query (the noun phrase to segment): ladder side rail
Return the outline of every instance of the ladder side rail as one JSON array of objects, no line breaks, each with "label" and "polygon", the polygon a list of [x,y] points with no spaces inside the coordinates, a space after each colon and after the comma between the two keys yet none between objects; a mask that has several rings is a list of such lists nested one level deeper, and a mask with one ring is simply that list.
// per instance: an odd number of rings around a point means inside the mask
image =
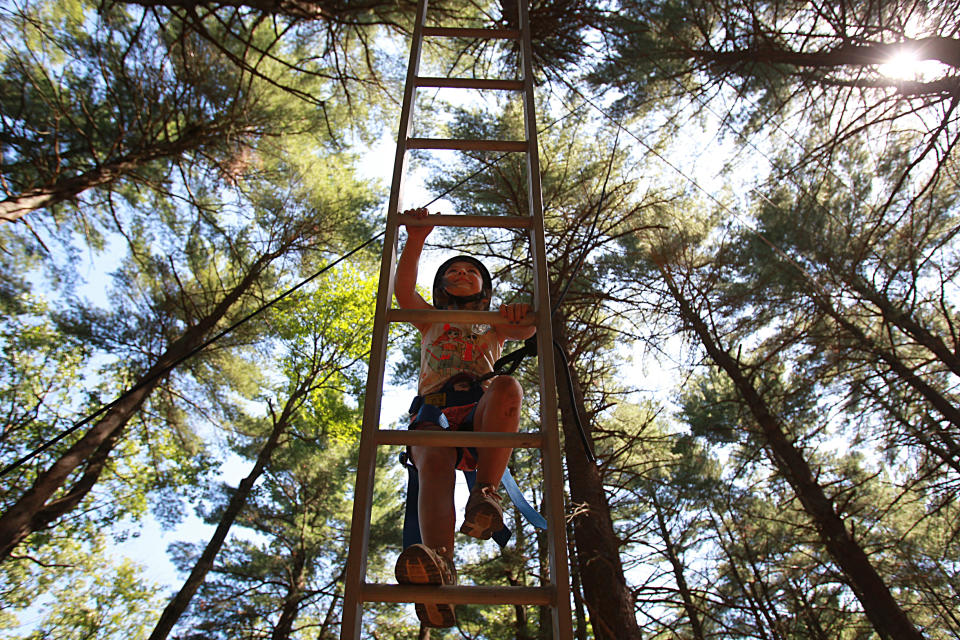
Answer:
[{"label": "ladder side rail", "polygon": [[406,142],[410,135],[412,116],[415,109],[416,83],[423,39],[423,30],[427,8],[427,0],[419,0],[411,45],[407,77],[405,84],[390,197],[388,205],[371,349],[358,458],[348,557],[344,583],[344,598],[341,623],[341,640],[360,640],[362,628],[362,596],[366,573],[373,491],[376,462],[376,432],[379,426],[389,328],[387,313],[392,306],[393,282],[397,259],[398,233],[398,210],[402,195],[407,158]]},{"label": "ladder side rail", "polygon": [[535,221],[530,230],[531,251],[534,267],[534,293],[537,311],[538,363],[541,385],[541,431],[544,442],[542,457],[544,473],[544,498],[547,505],[549,571],[557,596],[551,609],[554,640],[572,640],[572,622],[569,593],[570,580],[567,553],[562,460],[559,438],[558,413],[548,269],[546,255],[542,195],[534,89],[533,61],[528,8],[528,0],[518,1],[522,73],[523,79],[524,125],[529,148],[527,158],[529,206]]}]

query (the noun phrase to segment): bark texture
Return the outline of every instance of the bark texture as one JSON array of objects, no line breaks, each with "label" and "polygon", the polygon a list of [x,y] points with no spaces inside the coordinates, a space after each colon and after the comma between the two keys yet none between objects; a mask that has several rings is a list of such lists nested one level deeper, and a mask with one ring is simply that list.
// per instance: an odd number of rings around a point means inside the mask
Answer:
[{"label": "bark texture", "polygon": [[0,221],[12,222],[35,210],[74,200],[82,193],[90,189],[114,182],[157,159],[179,156],[191,149],[197,148],[223,134],[220,127],[194,127],[184,131],[180,137],[171,141],[159,142],[148,147],[117,158],[78,175],[61,178],[53,182],[30,189],[0,201]]},{"label": "bark texture", "polygon": [[[252,470],[239,484],[237,490],[232,496],[221,518],[215,531],[182,587],[166,607],[151,634],[148,640],[165,640],[174,626],[188,606],[191,600],[213,566],[214,560],[222,547],[228,533],[240,512],[245,505],[251,491],[268,464],[289,422],[294,406],[296,396],[292,396],[281,415],[275,422],[271,433],[259,454]],[[273,640],[288,637],[297,609],[289,612],[286,599],[283,612],[272,637]],[[304,568],[302,560],[299,566],[301,580]],[[287,630],[285,636],[281,630],[281,625]]]},{"label": "bark texture", "polygon": [[[634,609],[634,599],[625,579],[619,553],[620,542],[615,533],[609,507],[597,466],[589,461],[578,433],[573,413],[575,408],[585,415],[583,397],[575,371],[570,371],[573,387],[572,397],[566,383],[567,375],[562,359],[556,358],[556,369],[559,405],[565,441],[565,451],[572,504],[574,510],[573,523],[577,564],[585,601],[596,640],[639,640],[641,636]],[[554,339],[565,349],[567,344],[566,332],[562,321],[556,314],[553,324]]]},{"label": "bark texture", "polygon": [[[192,326],[166,350],[140,379],[137,384],[53,464],[39,475],[29,490],[0,516],[0,560],[6,559],[20,542],[32,532],[48,526],[58,517],[78,505],[98,480],[106,459],[127,423],[137,412],[164,376],[199,346],[228,311],[257,280],[264,268],[280,253],[276,252],[262,256],[257,260],[245,276],[216,306],[208,315]],[[80,465],[87,465],[85,473],[72,488],[59,498],[51,500]]]}]

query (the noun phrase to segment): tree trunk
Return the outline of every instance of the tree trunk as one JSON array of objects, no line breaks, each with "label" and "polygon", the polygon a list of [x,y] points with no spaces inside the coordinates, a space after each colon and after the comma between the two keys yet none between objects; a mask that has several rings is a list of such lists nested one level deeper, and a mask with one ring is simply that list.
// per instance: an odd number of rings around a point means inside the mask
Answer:
[{"label": "tree trunk", "polygon": [[734,358],[720,347],[707,326],[680,291],[669,273],[661,267],[661,274],[678,306],[682,317],[694,330],[711,359],[726,372],[754,417],[765,439],[773,463],[794,490],[802,506],[813,522],[825,547],[846,578],[848,584],[861,604],[868,619],[881,637],[890,640],[922,640],[923,637],[893,597],[890,591],[862,548],[853,538],[831,500],[817,482],[801,451],[793,445],[778,418],[774,415]]},{"label": "tree trunk", "polygon": [[294,551],[293,560],[293,565],[287,592],[279,619],[271,636],[271,640],[288,640],[298,614],[303,591],[306,559],[302,549]]},{"label": "tree trunk", "polygon": [[[587,633],[587,621],[584,606],[582,586],[579,574],[579,570],[576,562],[571,562],[570,572],[571,586],[574,604],[574,618],[576,622],[575,634],[577,640],[588,640]],[[572,559],[576,558],[576,551],[574,541],[574,533],[572,524],[567,523],[567,539],[568,557]]]},{"label": "tree trunk", "polygon": [[692,636],[695,640],[704,640],[703,628],[698,609],[691,591],[685,578],[684,567],[677,548],[672,539],[663,514],[663,508],[654,492],[652,492],[651,501],[654,506],[659,533],[664,545],[664,552],[671,566],[680,596],[690,624]]},{"label": "tree trunk", "polygon": [[19,194],[0,201],[0,221],[12,222],[35,210],[76,199],[81,192],[115,181],[152,161],[160,158],[178,156],[190,149],[197,148],[215,136],[222,135],[219,127],[205,127],[195,126],[184,130],[181,136],[172,141],[158,142],[148,147],[118,158],[78,175],[59,179],[52,183],[29,189]]},{"label": "tree trunk", "polygon": [[[252,470],[239,484],[221,518],[215,531],[182,587],[166,607],[157,623],[148,640],[165,640],[176,623],[186,609],[197,590],[213,566],[214,559],[219,552],[233,523],[246,503],[248,497],[256,481],[262,474],[279,443],[279,439],[289,423],[296,399],[300,397],[300,393],[292,395],[288,400],[281,415],[275,422],[270,435],[260,452]],[[273,639],[278,638],[279,623]]]},{"label": "tree trunk", "polygon": [[714,51],[700,50],[696,52],[697,56],[722,64],[766,63],[787,65],[804,68],[829,68],[841,66],[858,66],[883,64],[889,61],[891,57],[906,51],[923,53],[923,60],[936,60],[951,67],[960,68],[960,39],[937,36],[896,42],[872,42],[868,44],[844,44],[833,49],[821,51],[796,51],[785,48],[777,48],[766,43],[748,50],[728,51]]},{"label": "tree trunk", "polygon": [[333,592],[322,623],[317,633],[316,640],[327,640],[333,637],[332,629],[334,629],[335,621],[336,604],[340,598],[335,587],[337,585],[342,585],[345,572],[345,561],[341,566],[341,570],[337,576],[332,579],[330,587]]},{"label": "tree trunk", "polygon": [[[528,618],[526,606],[520,605],[514,605],[515,625],[515,636],[517,640],[536,640],[530,636],[528,626]],[[511,586],[526,586],[525,574],[526,568],[526,559],[519,564],[515,563],[506,567],[505,576]],[[524,527],[516,527],[515,536],[515,546],[523,558],[526,558],[526,551],[528,544],[527,536]],[[514,522],[522,522],[522,514],[515,504],[512,508]]]},{"label": "tree trunk", "polygon": [[[896,405],[896,401],[891,401],[890,397],[881,393],[869,385],[865,385],[866,393],[899,424],[900,424],[909,435],[917,440],[923,448],[949,466],[960,475],[960,446],[949,433],[945,431],[940,423],[931,416],[925,414],[927,424],[915,425],[910,421]],[[935,444],[927,435],[932,434],[937,436],[940,442]]]},{"label": "tree trunk", "polygon": [[[626,583],[619,554],[620,542],[614,531],[611,515],[599,472],[595,464],[590,462],[580,440],[573,414],[575,408],[585,415],[583,398],[575,371],[570,371],[573,384],[573,397],[569,394],[566,383],[567,375],[562,359],[556,358],[556,370],[559,405],[565,439],[565,456],[567,464],[571,497],[576,512],[573,522],[577,561],[584,596],[596,640],[639,640],[641,636],[635,613],[633,596]],[[567,341],[565,326],[559,316],[555,314],[553,324],[554,336],[561,348],[566,349]]]},{"label": "tree trunk", "polygon": [[884,294],[857,274],[839,269],[840,274],[844,281],[848,284],[864,298],[877,307],[886,321],[899,328],[930,351],[954,374],[960,376],[960,357],[944,343],[940,337],[921,324],[909,314],[905,313]]},{"label": "tree trunk", "polygon": [[[550,581],[548,548],[546,531],[535,530],[535,534],[537,541],[536,547],[538,555],[539,578],[541,584],[545,584]],[[546,605],[541,605],[538,609],[538,617],[540,624],[540,628],[538,636],[538,640],[553,640],[552,609]]]},{"label": "tree trunk", "polygon": [[876,356],[890,367],[897,376],[917,392],[928,402],[946,419],[955,426],[960,428],[960,410],[949,400],[912,370],[891,350],[879,345],[858,326],[848,319],[827,300],[815,293],[810,298],[821,311],[829,316],[843,328],[866,351]]},{"label": "tree trunk", "polygon": [[[759,635],[760,640],[770,640],[771,636],[767,631],[768,627],[771,633],[775,633],[775,626],[772,618],[769,614],[766,602],[761,603],[749,586],[748,582],[741,574],[738,558],[724,541],[724,527],[710,514],[712,524],[717,533],[717,544],[723,552],[729,564],[729,570],[737,587],[747,602],[750,613],[753,618],[757,635]],[[732,533],[728,530],[727,535],[730,539],[731,544],[736,543]],[[778,640],[775,635],[773,639]]]},{"label": "tree trunk", "polygon": [[[258,259],[244,278],[210,313],[170,345],[126,396],[108,411],[102,419],[45,471],[39,475],[30,489],[0,516],[0,560],[6,559],[17,545],[32,532],[49,525],[52,520],[75,507],[94,485],[102,470],[106,456],[128,421],[137,412],[163,376],[202,343],[204,339],[233,305],[252,285],[265,267],[279,254],[273,252]],[[87,472],[69,493],[58,501],[47,503],[79,466],[87,463]],[[101,450],[107,442],[107,451]]]}]

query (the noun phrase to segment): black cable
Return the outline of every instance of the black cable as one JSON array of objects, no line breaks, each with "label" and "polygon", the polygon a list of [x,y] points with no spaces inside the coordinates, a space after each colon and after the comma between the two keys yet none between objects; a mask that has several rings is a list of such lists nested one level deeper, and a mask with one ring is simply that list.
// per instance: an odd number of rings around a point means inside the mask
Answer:
[{"label": "black cable", "polygon": [[76,423],[61,433],[5,467],[0,472],[0,478],[18,468],[55,444],[106,412],[135,392],[153,383],[171,371],[177,366],[261,313],[289,296],[330,269],[384,235],[384,232],[380,232],[291,288],[242,318],[151,376],[142,380],[111,402]]},{"label": "black cable", "polygon": [[572,376],[568,359],[564,350],[558,342],[554,339],[553,344],[563,362],[566,381],[575,421],[582,444],[587,458],[590,463],[596,464],[596,457],[588,437],[580,415],[575,397]]}]

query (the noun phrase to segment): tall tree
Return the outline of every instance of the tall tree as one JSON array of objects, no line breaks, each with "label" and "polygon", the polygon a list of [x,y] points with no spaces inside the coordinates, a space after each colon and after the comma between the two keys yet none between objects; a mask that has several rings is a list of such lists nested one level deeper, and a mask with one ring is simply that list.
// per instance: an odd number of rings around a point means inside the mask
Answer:
[{"label": "tall tree", "polygon": [[[370,203],[361,185],[342,172],[338,189],[319,192],[291,184],[269,190],[262,181],[250,185],[252,213],[248,222],[237,229],[220,229],[221,222],[207,219],[205,211],[199,211],[191,223],[174,218],[167,238],[179,243],[178,230],[186,228],[186,246],[179,255],[185,262],[178,266],[169,255],[144,255],[135,242],[131,259],[121,274],[126,279],[134,304],[142,304],[143,316],[129,311],[112,315],[113,327],[103,327],[102,343],[132,350],[129,370],[134,380],[131,391],[43,471],[1,518],[5,556],[29,533],[48,526],[65,513],[75,508],[98,480],[106,462],[130,419],[175,366],[218,329],[255,309],[282,282],[277,269],[298,257],[313,265],[312,256],[336,242],[345,222]],[[330,212],[322,221],[307,215],[317,206]],[[215,242],[207,245],[199,234],[202,229],[212,232]],[[343,169],[339,161],[332,158],[327,170]],[[193,373],[204,372],[199,359]],[[180,268],[192,273],[189,280]]]},{"label": "tall tree", "polygon": [[[315,447],[355,435],[356,412],[344,407],[345,398],[360,391],[359,363],[365,355],[371,322],[373,284],[368,280],[361,280],[358,272],[339,270],[309,293],[287,301],[271,323],[275,330],[284,384],[264,397],[270,414],[262,419],[248,418],[242,428],[247,434],[266,433],[266,440],[260,447],[252,470],[235,490],[230,489],[228,502],[217,510],[217,529],[194,565],[184,585],[168,605],[150,637],[155,640],[166,638],[211,570],[234,522],[239,520],[265,534],[284,539],[278,548],[286,548],[286,581],[281,610],[271,635],[276,640],[288,638],[307,594],[306,584],[313,565],[329,541],[323,533],[333,501],[342,499],[342,494],[330,489],[345,478],[346,458],[339,447],[332,448],[332,458],[339,460],[340,467],[336,482],[326,476],[334,471],[329,461],[316,461]],[[290,481],[269,492],[270,502],[248,506],[256,484],[265,473],[272,482]],[[323,480],[296,477],[311,470],[321,474]],[[282,407],[274,408],[273,394],[287,397]],[[277,522],[289,518],[288,530],[280,531]],[[225,634],[224,622],[218,615],[216,629]],[[265,557],[259,562],[243,562],[248,567],[262,567]],[[308,529],[310,536],[321,535],[322,541],[307,541]],[[249,454],[256,445],[246,445],[243,452]],[[285,499],[293,503],[280,507],[276,504]],[[306,503],[298,506],[297,497]]]},{"label": "tall tree", "polygon": [[[750,368],[724,344],[723,324],[717,315],[701,315],[687,291],[696,291],[709,285],[709,279],[693,279],[688,271],[684,280],[679,280],[673,266],[681,255],[688,259],[695,252],[692,247],[685,247],[675,241],[654,246],[651,256],[661,275],[666,290],[677,305],[679,317],[710,358],[729,378],[756,425],[755,429],[777,472],[788,482],[814,525],[822,543],[842,572],[876,631],[883,637],[895,638],[922,637],[900,604],[860,543],[847,527],[842,511],[820,483],[801,447],[796,444],[796,437],[757,387],[756,379],[759,372]],[[721,264],[708,267],[708,272],[723,268]],[[699,301],[698,307],[710,309],[709,303]],[[684,240],[689,243],[692,239],[689,233]]]},{"label": "tall tree", "polygon": [[[284,31],[261,20],[234,20],[225,24],[212,15],[200,21],[202,31],[185,24],[189,17],[112,2],[96,3],[76,0],[63,7],[39,0],[0,12],[5,47],[0,136],[6,150],[2,178],[6,197],[0,204],[0,220],[13,221],[38,208],[48,208],[76,229],[93,234],[120,227],[117,210],[123,203],[164,209],[164,200],[176,192],[183,173],[205,172],[228,185],[285,155],[284,144],[294,135],[328,136],[335,142],[349,142],[364,128],[356,119],[352,125],[341,119],[343,90],[349,86],[350,74],[337,68],[337,55],[310,56],[303,43],[286,44]],[[360,116],[371,100],[350,107]]]}]

